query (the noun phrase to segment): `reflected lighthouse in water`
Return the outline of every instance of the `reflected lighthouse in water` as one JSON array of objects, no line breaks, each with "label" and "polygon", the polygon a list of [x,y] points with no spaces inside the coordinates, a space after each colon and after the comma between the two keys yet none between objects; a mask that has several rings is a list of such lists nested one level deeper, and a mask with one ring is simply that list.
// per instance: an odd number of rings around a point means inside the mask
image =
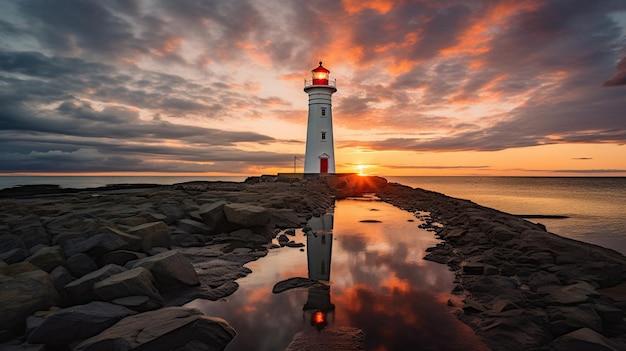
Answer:
[{"label": "reflected lighthouse in water", "polygon": [[[310,229],[306,231],[307,239],[307,254],[308,278],[312,280],[317,280],[330,283],[330,273],[332,252],[333,234],[333,224],[334,218],[333,214],[326,214],[321,217],[315,217],[310,219],[307,224]],[[305,318],[309,314],[310,324],[320,330],[327,326],[329,322],[329,316],[332,315],[332,320],[334,323],[334,317],[335,305],[331,303],[330,292],[330,285],[317,286],[309,287],[307,300],[303,308]]]}]

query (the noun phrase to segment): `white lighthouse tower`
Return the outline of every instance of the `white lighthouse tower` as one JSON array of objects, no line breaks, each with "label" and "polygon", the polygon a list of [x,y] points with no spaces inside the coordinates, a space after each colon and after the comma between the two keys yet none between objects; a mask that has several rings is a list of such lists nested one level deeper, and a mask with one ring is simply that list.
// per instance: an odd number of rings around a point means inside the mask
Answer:
[{"label": "white lighthouse tower", "polygon": [[330,71],[322,66],[322,62],[320,60],[319,67],[312,70],[312,76],[305,79],[304,91],[309,95],[309,103],[305,157],[304,168],[304,173],[335,173],[334,141],[333,137],[332,114],[332,104],[331,100],[332,94],[336,92],[336,80],[329,77]]}]

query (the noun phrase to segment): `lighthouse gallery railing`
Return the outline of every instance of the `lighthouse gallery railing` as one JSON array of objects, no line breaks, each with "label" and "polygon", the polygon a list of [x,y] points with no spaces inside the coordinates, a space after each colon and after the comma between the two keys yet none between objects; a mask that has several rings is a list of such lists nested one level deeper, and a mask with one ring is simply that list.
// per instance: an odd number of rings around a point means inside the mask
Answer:
[{"label": "lighthouse gallery railing", "polygon": [[[315,85],[313,83],[313,79],[312,77],[308,77],[304,79],[304,88]],[[328,84],[326,85],[336,87],[336,79],[334,78],[329,78],[328,80]],[[324,86],[323,84],[322,86]]]}]

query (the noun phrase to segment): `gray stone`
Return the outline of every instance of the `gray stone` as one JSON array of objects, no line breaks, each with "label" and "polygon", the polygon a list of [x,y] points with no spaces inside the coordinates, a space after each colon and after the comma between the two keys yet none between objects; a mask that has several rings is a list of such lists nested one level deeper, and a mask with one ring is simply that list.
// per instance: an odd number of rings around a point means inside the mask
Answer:
[{"label": "gray stone", "polygon": [[23,248],[15,248],[8,251],[4,252],[0,254],[0,259],[8,264],[12,264],[20,262],[25,260],[29,255],[28,251]]},{"label": "gray stone", "polygon": [[178,228],[183,231],[189,233],[193,233],[208,234],[214,231],[214,229],[205,224],[194,220],[185,218],[180,220],[177,225]]},{"label": "gray stone", "polygon": [[223,319],[205,316],[198,310],[182,307],[168,307],[161,309],[142,313],[124,318],[111,327],[99,334],[80,343],[74,350],[79,351],[105,351],[114,350],[118,351],[135,350],[167,351],[184,347],[188,343],[194,340],[206,345],[209,350],[223,350],[236,334],[235,330]]},{"label": "gray stone", "polygon": [[43,246],[32,255],[25,259],[30,262],[36,266],[47,272],[51,272],[55,268],[60,265],[64,263],[65,259],[61,250],[60,246],[47,247]]},{"label": "gray stone", "polygon": [[164,302],[163,298],[154,285],[154,279],[149,270],[143,267],[138,267],[111,276],[95,283],[93,289],[96,295],[104,301],[112,301],[118,298],[133,296],[147,296],[157,301]]},{"label": "gray stone", "polygon": [[95,299],[96,297],[93,291],[93,285],[97,282],[105,279],[113,275],[126,271],[126,268],[113,264],[109,264],[97,270],[87,274],[76,280],[66,285],[64,289],[72,300],[78,303],[85,303]]},{"label": "gray stone", "polygon": [[589,328],[582,328],[562,336],[554,340],[551,344],[552,348],[556,351],[615,351],[624,350],[625,345],[618,345],[614,342]]},{"label": "gray stone", "polygon": [[166,217],[165,222],[168,224],[173,224],[177,222],[177,221],[185,216],[185,214],[183,210],[180,206],[172,204],[164,204],[159,207],[159,209]]},{"label": "gray stone", "polygon": [[218,201],[214,203],[203,204],[199,209],[199,215],[207,225],[215,227],[223,223],[225,219],[224,206],[228,203],[224,201]]},{"label": "gray stone", "polygon": [[297,288],[320,287],[327,287],[327,285],[317,280],[299,277],[291,278],[281,281],[275,284],[272,290],[273,293],[280,293],[292,289]]},{"label": "gray stone", "polygon": [[589,284],[585,282],[581,282],[565,286],[545,286],[541,287],[536,291],[542,294],[546,294],[543,300],[549,303],[554,303],[564,305],[584,302],[589,300],[591,296],[598,296],[597,291]]},{"label": "gray stone", "polygon": [[290,240],[286,235],[282,234],[278,237],[278,241],[281,246],[285,246]]},{"label": "gray stone", "polygon": [[147,296],[128,296],[126,297],[118,298],[113,300],[112,303],[123,306],[138,312],[145,312],[157,309],[163,307],[163,302],[155,300]]},{"label": "gray stone", "polygon": [[0,275],[0,317],[0,330],[15,330],[19,331],[24,329],[26,318],[36,311],[49,308],[58,302],[59,296],[55,288],[52,280],[49,274],[41,270],[40,269],[19,274],[14,277]]},{"label": "gray stone", "polygon": [[128,262],[146,257],[146,254],[138,252],[126,250],[118,250],[109,252],[102,256],[101,260],[103,264],[114,264],[122,266],[126,265]]},{"label": "gray stone", "polygon": [[8,220],[7,225],[11,233],[18,236],[27,248],[29,248],[41,244],[48,246],[51,244],[50,238],[45,228],[43,226],[38,216],[30,215],[23,218]]},{"label": "gray stone", "polygon": [[64,265],[73,276],[77,277],[81,277],[86,274],[96,270],[98,267],[94,260],[89,256],[83,253],[79,253],[70,257],[65,261]]},{"label": "gray stone", "polygon": [[144,267],[150,270],[158,284],[160,289],[166,290],[181,286],[193,286],[199,284],[198,276],[193,266],[189,260],[181,254],[176,251],[169,251],[127,263],[126,268]]},{"label": "gray stone", "polygon": [[239,203],[232,203],[224,206],[224,212],[228,222],[246,227],[261,226],[267,225],[271,221],[271,216],[266,208],[254,205]]},{"label": "gray stone", "polygon": [[14,249],[22,249],[26,251],[27,247],[26,246],[18,235],[9,234],[0,235],[0,252],[3,253],[10,251]]},{"label": "gray stone", "polygon": [[27,261],[20,262],[10,265],[0,266],[0,275],[4,275],[10,277],[14,277],[22,273],[41,270],[40,268]]},{"label": "gray stone", "polygon": [[55,288],[59,291],[63,291],[64,287],[71,282],[77,279],[76,277],[72,275],[66,268],[62,266],[57,266],[50,274],[50,275],[54,283]]},{"label": "gray stone", "polygon": [[599,332],[603,332],[602,320],[591,304],[581,304],[574,307],[562,306],[549,306],[546,311],[548,315],[550,324],[549,329],[553,335],[558,336],[574,331],[581,328],[589,328]]},{"label": "gray stone", "polygon": [[213,259],[195,264],[199,277],[202,282],[202,285],[206,285],[215,288],[220,286],[226,283],[248,275],[252,271],[248,268],[244,267],[241,263],[220,259]]},{"label": "gray stone", "polygon": [[61,245],[66,257],[72,256],[78,253],[84,253],[93,251],[96,255],[100,256],[107,252],[108,252],[124,248],[128,246],[126,242],[114,234],[108,233],[101,233],[85,238],[80,237],[71,239],[62,244]]},{"label": "gray stone", "polygon": [[171,242],[171,238],[170,229],[165,222],[158,221],[160,222],[152,222],[140,225],[129,229],[128,233],[141,237],[142,241],[142,250],[147,253],[154,247],[163,247],[170,248]]},{"label": "gray stone", "polygon": [[75,341],[85,339],[96,335],[114,324],[118,321],[125,317],[136,314],[136,312],[124,307],[105,302],[94,301],[87,304],[74,306],[60,310],[48,317],[44,319],[40,326],[33,331],[28,337],[28,341],[31,343],[62,346],[67,345]]},{"label": "gray stone", "polygon": [[267,243],[271,240],[269,237],[254,233],[251,229],[246,228],[242,229],[236,230],[230,233],[228,237],[232,240],[244,241],[248,243],[252,243],[263,244]]},{"label": "gray stone", "polygon": [[[137,251],[142,249],[142,239],[140,236],[131,234],[113,227],[105,226],[102,230],[109,233],[115,235],[126,242],[128,244],[127,249],[133,251]],[[138,227],[147,223],[145,220],[143,222],[136,225]]]}]

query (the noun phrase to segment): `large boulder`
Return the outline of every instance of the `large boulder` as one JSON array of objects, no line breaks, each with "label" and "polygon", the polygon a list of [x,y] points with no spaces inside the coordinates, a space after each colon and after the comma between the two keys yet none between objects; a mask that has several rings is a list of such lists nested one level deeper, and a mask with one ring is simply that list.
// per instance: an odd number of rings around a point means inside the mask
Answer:
[{"label": "large boulder", "polygon": [[594,331],[588,328],[582,328],[562,336],[554,340],[551,345],[553,350],[558,351],[613,351],[624,350],[625,344],[618,345],[613,341]]},{"label": "large boulder", "polygon": [[164,222],[158,221],[143,224],[129,229],[127,233],[141,237],[141,246],[143,251],[147,253],[154,247],[163,247],[170,248],[171,242],[171,235],[169,226]]},{"label": "large boulder", "polygon": [[38,216],[31,215],[21,218],[8,220],[7,225],[11,233],[19,237],[26,247],[30,248],[40,244],[48,246],[52,243],[47,231],[42,225],[41,221]]},{"label": "large boulder", "polygon": [[39,249],[33,254],[26,259],[26,260],[30,262],[36,266],[47,272],[51,272],[55,268],[65,262],[65,258],[61,250],[60,246],[51,246],[53,247],[44,246]]},{"label": "large boulder", "polygon": [[176,251],[167,251],[162,253],[127,263],[125,267],[131,269],[139,267],[143,267],[149,269],[157,282],[160,288],[166,290],[181,286],[194,286],[199,284],[198,276],[191,262],[184,256]]},{"label": "large boulder", "polygon": [[87,252],[95,254],[96,256],[100,256],[107,252],[124,248],[129,245],[125,241],[113,234],[109,233],[101,233],[86,238],[80,237],[76,237],[60,243],[66,257],[72,256],[78,253],[87,253]]},{"label": "large boulder", "polygon": [[228,222],[246,227],[261,226],[267,225],[271,219],[271,215],[266,208],[254,205],[242,203],[233,203],[224,205],[224,212]]},{"label": "large boulder", "polygon": [[161,302],[164,301],[161,295],[154,285],[154,279],[149,270],[143,267],[138,267],[127,271],[113,275],[94,284],[93,289],[96,295],[103,300],[108,301],[112,301],[118,298],[133,296],[147,296]]},{"label": "large boulder", "polygon": [[212,228],[205,224],[194,220],[185,218],[180,220],[177,225],[179,229],[187,233],[198,234],[208,234],[214,231]]},{"label": "large boulder", "polygon": [[48,308],[56,304],[59,299],[58,293],[49,274],[41,270],[37,270],[25,272],[12,277],[0,275],[0,330],[7,330],[20,331],[24,329],[26,318],[33,313],[39,310]]},{"label": "large boulder", "polygon": [[[116,236],[125,241],[128,245],[128,249],[133,251],[142,249],[142,238],[138,235],[130,234],[126,232],[110,226],[105,226],[102,231],[110,233]],[[146,224],[145,219],[144,222],[137,224],[136,227],[140,227],[142,225]]]},{"label": "large boulder", "polygon": [[63,345],[67,345],[75,341],[89,338],[98,334],[123,318],[137,313],[136,312],[121,306],[105,302],[98,301],[94,301],[87,304],[74,306],[60,310],[48,317],[44,319],[43,323],[28,335],[28,342],[36,344],[42,344],[59,346]]},{"label": "large boulder", "polygon": [[160,212],[166,216],[165,222],[168,224],[173,224],[177,221],[185,216],[184,210],[179,206],[174,204],[164,204],[159,207]]},{"label": "large boulder", "polygon": [[76,277],[82,277],[82,276],[98,269],[96,262],[89,256],[83,253],[79,253],[70,257],[65,261],[64,265],[71,274]]},{"label": "large boulder", "polygon": [[118,351],[135,350],[143,350],[162,351],[177,349],[182,349],[188,344],[203,344],[201,349],[208,350],[223,350],[236,334],[235,330],[223,319],[206,316],[196,309],[181,307],[168,307],[161,309],[142,313],[124,318],[111,327],[101,333],[82,342],[74,350],[79,351],[103,351],[114,350]]},{"label": "large boulder", "polygon": [[225,219],[224,206],[228,203],[224,201],[218,201],[214,203],[203,204],[200,208],[198,212],[200,216],[207,225],[215,227],[221,224]]},{"label": "large boulder", "polygon": [[107,253],[101,257],[101,262],[104,264],[115,264],[123,266],[130,261],[132,261],[146,257],[146,254],[138,252],[126,250],[118,250]]},{"label": "large boulder", "polygon": [[97,270],[87,274],[78,279],[71,282],[64,287],[65,291],[72,300],[78,303],[85,303],[94,300],[96,296],[93,291],[93,285],[97,282],[101,281],[113,275],[121,273],[127,270],[123,267],[113,264],[109,264]]},{"label": "large boulder", "polygon": [[[19,262],[23,261],[28,257],[29,253],[26,249],[22,248],[14,248],[4,252],[0,253],[0,259],[8,264],[18,263]],[[5,235],[3,236],[7,236],[9,235]]]}]

